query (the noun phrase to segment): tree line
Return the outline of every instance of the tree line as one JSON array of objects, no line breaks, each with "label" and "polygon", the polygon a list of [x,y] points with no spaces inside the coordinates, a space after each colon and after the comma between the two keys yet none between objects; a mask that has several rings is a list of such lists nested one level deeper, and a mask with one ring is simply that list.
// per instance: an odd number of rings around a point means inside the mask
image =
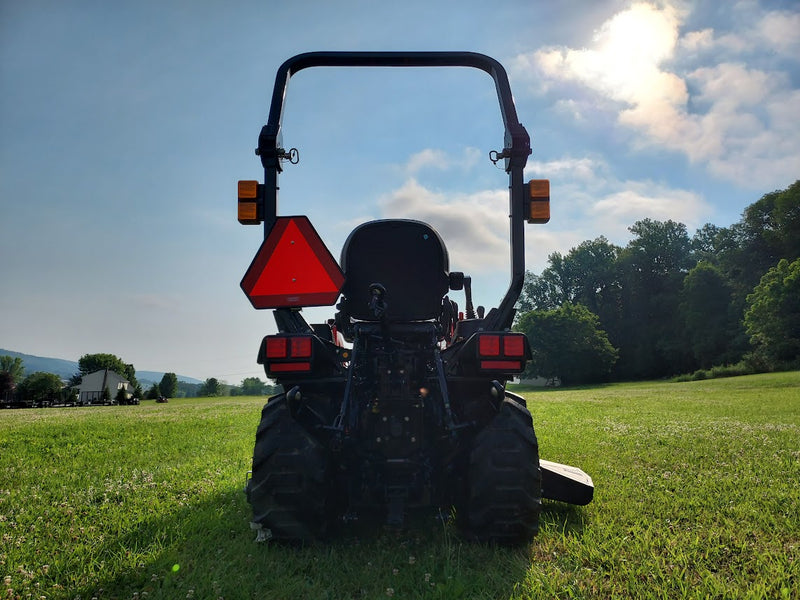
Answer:
[{"label": "tree line", "polygon": [[690,236],[684,223],[643,219],[628,227],[633,237],[624,248],[611,243],[603,236],[581,243],[563,255],[557,251],[548,256],[548,265],[539,275],[527,271],[515,328],[528,334],[534,354],[527,373],[574,383],[661,378],[726,366],[735,373],[800,368],[800,180],[785,189],[768,193],[745,209],[739,222],[725,228],[708,223]]},{"label": "tree line", "polygon": [[176,374],[171,372],[165,373],[160,382],[154,384],[145,392],[136,377],[136,369],[111,353],[84,354],[78,361],[79,370],[65,384],[58,375],[45,372],[25,373],[24,362],[20,357],[0,356],[0,406],[44,406],[56,404],[75,404],[78,400],[77,389],[85,375],[105,369],[115,372],[127,379],[130,385],[131,398],[121,389],[113,397],[109,389],[103,390],[103,401],[109,404],[112,400],[121,405],[135,399],[153,399],[183,397],[238,395],[268,395],[277,393],[278,388],[255,377],[245,378],[240,385],[231,385],[211,377],[201,384],[195,384],[179,381]]},{"label": "tree line", "polygon": [[202,383],[197,384],[177,380],[177,376],[173,373],[165,373],[160,383],[154,383],[145,395],[149,399],[155,399],[161,397],[205,397],[228,396],[256,396],[277,394],[280,390],[278,386],[269,384],[256,377],[248,377],[242,380],[241,384],[237,385],[228,384],[213,377],[207,379]]}]

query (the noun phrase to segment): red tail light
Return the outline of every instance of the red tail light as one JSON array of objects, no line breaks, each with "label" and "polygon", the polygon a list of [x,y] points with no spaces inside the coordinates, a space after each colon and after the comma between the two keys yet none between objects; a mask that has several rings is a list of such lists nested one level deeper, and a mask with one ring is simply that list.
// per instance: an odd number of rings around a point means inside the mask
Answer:
[{"label": "red tail light", "polygon": [[288,354],[287,351],[287,337],[270,336],[266,338],[266,357],[269,359],[277,359],[286,358]]},{"label": "red tail light", "polygon": [[484,371],[494,371],[508,373],[515,373],[522,372],[529,357],[530,353],[526,337],[521,333],[479,333],[477,343],[479,367]]},{"label": "red tail light", "polygon": [[307,373],[312,371],[313,345],[313,336],[307,335],[275,335],[264,337],[264,350],[265,366],[268,373],[282,374],[287,373]]},{"label": "red tail light", "polygon": [[500,335],[488,334],[481,334],[478,341],[479,345],[479,356],[500,356],[501,337]]},{"label": "red tail light", "polygon": [[267,366],[272,373],[297,372],[309,372],[311,369],[311,364],[308,362],[298,362],[294,363],[271,363]]},{"label": "red tail light", "polygon": [[509,335],[503,336],[503,355],[511,357],[518,357],[523,358],[525,355],[525,335],[517,334],[515,335]]}]

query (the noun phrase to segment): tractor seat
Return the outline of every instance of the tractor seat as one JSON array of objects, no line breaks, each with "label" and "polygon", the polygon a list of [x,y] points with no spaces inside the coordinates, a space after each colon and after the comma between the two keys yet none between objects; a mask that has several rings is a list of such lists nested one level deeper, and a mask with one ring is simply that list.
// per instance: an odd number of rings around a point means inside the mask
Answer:
[{"label": "tractor seat", "polygon": [[[449,288],[448,272],[449,266],[448,253],[438,233],[426,223],[412,220],[391,219],[372,221],[359,226],[350,233],[343,247],[340,264],[345,276],[342,292],[341,308],[354,319],[365,321],[377,321],[383,319],[394,322],[431,320],[440,316],[442,308],[442,300]],[[375,286],[379,288],[384,310],[377,314],[373,302]]]}]

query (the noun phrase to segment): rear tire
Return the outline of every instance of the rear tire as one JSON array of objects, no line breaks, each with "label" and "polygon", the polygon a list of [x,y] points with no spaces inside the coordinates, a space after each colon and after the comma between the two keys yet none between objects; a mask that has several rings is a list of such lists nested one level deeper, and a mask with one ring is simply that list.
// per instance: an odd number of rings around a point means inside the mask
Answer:
[{"label": "rear tire", "polygon": [[538,531],[539,517],[541,509],[541,477],[539,465],[538,446],[530,414],[526,408],[512,399],[505,398],[498,413],[487,426],[476,435],[469,460],[467,500],[462,508],[467,514],[457,514],[461,527],[468,536],[479,541],[503,544],[515,544],[529,542]]},{"label": "rear tire", "polygon": [[328,500],[329,489],[328,472],[329,458],[326,449],[292,418],[284,394],[271,399],[262,411],[262,417],[256,435],[251,478],[247,487],[247,498],[253,509],[253,521],[270,530],[273,539],[300,542],[308,542],[323,536],[328,524]]}]

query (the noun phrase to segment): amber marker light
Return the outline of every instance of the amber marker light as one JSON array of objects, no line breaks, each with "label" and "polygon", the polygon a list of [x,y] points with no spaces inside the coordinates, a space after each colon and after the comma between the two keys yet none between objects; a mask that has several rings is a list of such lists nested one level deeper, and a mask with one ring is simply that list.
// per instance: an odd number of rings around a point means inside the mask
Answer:
[{"label": "amber marker light", "polygon": [[261,223],[259,212],[259,181],[243,180],[238,182],[238,200],[237,217],[239,222],[246,225],[259,224]]},{"label": "amber marker light", "polygon": [[547,223],[550,218],[550,182],[546,179],[540,180],[530,180],[528,184],[529,189],[528,208],[527,219],[528,223],[540,224]]},{"label": "amber marker light", "polygon": [[258,196],[258,181],[252,180],[240,180],[238,183],[238,195],[239,199],[251,199],[255,200]]}]

